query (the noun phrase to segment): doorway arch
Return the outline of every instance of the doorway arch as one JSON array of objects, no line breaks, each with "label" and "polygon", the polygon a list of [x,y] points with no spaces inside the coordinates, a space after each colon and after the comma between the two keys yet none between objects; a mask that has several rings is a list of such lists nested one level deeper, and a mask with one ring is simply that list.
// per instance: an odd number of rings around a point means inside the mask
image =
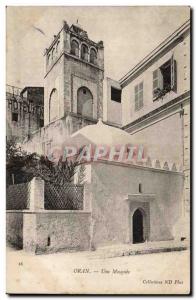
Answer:
[{"label": "doorway arch", "polygon": [[58,119],[59,115],[59,108],[58,93],[56,88],[52,89],[52,90],[50,94],[49,103],[49,122],[56,121],[54,120]]},{"label": "doorway arch", "polygon": [[143,243],[145,240],[145,232],[144,228],[145,222],[144,218],[145,218],[144,212],[141,208],[137,208],[139,209],[136,209],[133,215],[132,219],[133,237],[133,243]]},{"label": "doorway arch", "polygon": [[80,87],[77,92],[77,113],[80,115],[93,118],[93,96],[91,92],[87,87],[83,86],[84,87]]}]

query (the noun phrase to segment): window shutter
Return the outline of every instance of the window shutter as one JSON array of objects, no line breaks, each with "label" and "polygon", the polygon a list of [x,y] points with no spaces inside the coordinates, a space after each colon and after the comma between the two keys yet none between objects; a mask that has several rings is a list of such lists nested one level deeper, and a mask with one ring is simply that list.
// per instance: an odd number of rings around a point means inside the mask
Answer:
[{"label": "window shutter", "polygon": [[141,83],[135,86],[135,111],[136,111],[143,107],[143,82],[141,82]]},{"label": "window shutter", "polygon": [[176,59],[175,61],[173,56],[172,54],[171,61],[171,90],[176,91],[177,89],[177,72],[176,63]]},{"label": "window shutter", "polygon": [[136,93],[135,96],[135,110],[138,110],[138,93]]},{"label": "window shutter", "polygon": [[135,91],[135,112],[138,108],[138,85],[136,85],[134,89]]},{"label": "window shutter", "polygon": [[163,87],[163,76],[161,71],[159,67],[158,72],[158,86],[162,91]]},{"label": "window shutter", "polygon": [[142,108],[143,106],[143,82],[139,84],[139,108]]},{"label": "window shutter", "polygon": [[153,70],[153,97],[157,96],[156,95],[156,92],[155,92],[158,87],[158,81],[159,83],[158,78],[158,70],[157,68],[154,72]]},{"label": "window shutter", "polygon": [[154,71],[153,72],[153,98],[155,98],[157,96],[156,91],[158,88],[161,89],[163,88],[163,78],[160,68],[159,68]]}]

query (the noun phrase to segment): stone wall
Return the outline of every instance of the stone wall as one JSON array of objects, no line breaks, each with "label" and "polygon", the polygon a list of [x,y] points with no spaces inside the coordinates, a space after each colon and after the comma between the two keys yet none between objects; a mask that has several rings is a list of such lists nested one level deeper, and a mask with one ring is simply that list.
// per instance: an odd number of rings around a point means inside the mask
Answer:
[{"label": "stone wall", "polygon": [[184,160],[183,162],[185,178],[185,208],[185,213],[186,211],[189,215],[190,213],[190,105],[191,104],[187,103],[184,105],[183,120],[183,137],[184,141],[183,146],[184,144],[183,155]]},{"label": "stone wall", "polygon": [[91,213],[82,211],[43,211],[36,213],[25,213],[24,218],[24,242],[23,240],[24,250],[36,253],[40,253],[55,252],[63,250],[70,251],[75,251],[90,250],[90,229]]},{"label": "stone wall", "polygon": [[50,123],[49,116],[50,96],[53,89],[57,89],[58,101],[58,118],[62,118],[64,115],[65,108],[64,107],[64,69],[63,64],[64,66],[64,56],[61,56],[59,59],[50,70],[45,77],[44,84],[45,93],[44,98],[44,125],[46,125]]},{"label": "stone wall", "polygon": [[[41,105],[36,103],[36,101],[32,103],[29,102],[29,98],[22,97],[18,95],[13,95],[9,89],[6,93],[6,136],[8,140],[14,138],[17,142],[21,142],[30,134],[42,126],[43,126],[43,102]],[[16,117],[16,121],[13,118],[14,113]],[[41,99],[42,94],[39,98]]]},{"label": "stone wall", "polygon": [[190,177],[190,149],[190,123],[190,103],[186,102],[183,108],[184,109],[183,114],[183,139],[184,141],[183,146],[184,144],[183,151],[183,167],[185,177],[184,188],[184,203],[183,207],[184,211],[185,225],[183,225],[187,227],[187,234],[189,237],[190,233],[190,194],[191,196],[190,187],[191,180]]},{"label": "stone wall", "polygon": [[[180,237],[184,233],[178,230],[182,214],[182,205],[183,177],[182,173],[161,170],[145,167],[133,165],[129,166],[122,165],[117,163],[100,162],[91,164],[91,183],[87,185],[87,193],[85,192],[91,200],[91,204],[85,204],[92,208],[93,236],[92,244],[96,246],[108,243],[122,243],[131,242],[130,229],[130,219],[133,212],[130,207],[131,200],[126,200],[132,195],[139,194],[138,208],[144,202],[149,203],[150,215],[150,231],[148,239],[153,241],[162,240],[167,240]],[[145,195],[150,195],[147,200],[143,201],[142,198]],[[139,182],[142,187],[142,194],[139,193]]]},{"label": "stone wall", "polygon": [[6,218],[6,238],[7,242],[13,245],[18,248],[22,248],[23,246],[23,212],[21,211],[15,211],[9,210],[11,211],[7,211]]},{"label": "stone wall", "polygon": [[29,208],[28,210],[7,210],[6,220],[7,224],[6,232],[8,242],[19,248],[24,248],[25,251],[29,251],[34,253],[53,252],[64,250],[72,251],[73,250],[89,250],[91,242],[91,213],[83,210],[44,210],[44,181],[38,178],[34,178],[30,183]]},{"label": "stone wall", "polygon": [[[89,40],[85,43],[89,42],[89,46],[93,44],[96,49],[98,57],[96,64],[93,64],[78,57],[71,54],[70,40],[72,34],[68,28],[67,23],[64,28],[56,35],[51,45],[46,51],[47,52],[46,59],[45,90],[44,108],[45,116],[45,125],[49,124],[49,102],[51,91],[55,88],[58,94],[58,109],[59,111],[58,118],[62,118],[69,112],[77,113],[76,109],[77,105],[77,90],[82,86],[88,87],[93,96],[93,118],[98,119],[96,118],[102,117],[103,95],[103,75],[104,63],[103,46],[101,42],[97,44]],[[83,39],[80,35],[79,39]]]},{"label": "stone wall", "polygon": [[70,135],[83,127],[88,125],[95,124],[97,120],[80,116],[73,113],[69,113],[68,115],[62,118],[51,123],[46,126],[35,132],[27,139],[25,141],[22,146],[24,150],[31,153],[34,152],[47,155],[50,153],[52,149],[58,148],[62,146]]}]

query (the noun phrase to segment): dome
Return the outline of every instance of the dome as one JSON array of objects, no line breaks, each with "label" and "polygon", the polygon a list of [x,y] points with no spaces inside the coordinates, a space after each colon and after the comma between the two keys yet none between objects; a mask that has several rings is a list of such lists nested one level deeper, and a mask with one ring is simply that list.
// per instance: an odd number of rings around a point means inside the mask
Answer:
[{"label": "dome", "polygon": [[115,145],[125,145],[133,143],[133,137],[122,129],[116,128],[105,124],[100,120],[94,125],[88,125],[82,128],[70,136],[69,141],[65,144],[69,143],[70,145],[71,143],[78,146],[81,146],[89,144],[100,145],[106,145],[110,146]]}]

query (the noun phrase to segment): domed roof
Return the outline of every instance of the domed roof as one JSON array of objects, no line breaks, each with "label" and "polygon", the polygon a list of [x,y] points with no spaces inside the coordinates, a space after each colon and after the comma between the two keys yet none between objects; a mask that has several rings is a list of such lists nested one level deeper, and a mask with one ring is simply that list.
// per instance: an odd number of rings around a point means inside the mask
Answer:
[{"label": "domed roof", "polygon": [[74,143],[74,141],[81,145],[93,144],[98,145],[124,145],[133,143],[133,137],[122,129],[117,128],[104,124],[100,118],[96,125],[88,125],[82,128],[73,134],[71,136],[69,142],[72,140]]}]

